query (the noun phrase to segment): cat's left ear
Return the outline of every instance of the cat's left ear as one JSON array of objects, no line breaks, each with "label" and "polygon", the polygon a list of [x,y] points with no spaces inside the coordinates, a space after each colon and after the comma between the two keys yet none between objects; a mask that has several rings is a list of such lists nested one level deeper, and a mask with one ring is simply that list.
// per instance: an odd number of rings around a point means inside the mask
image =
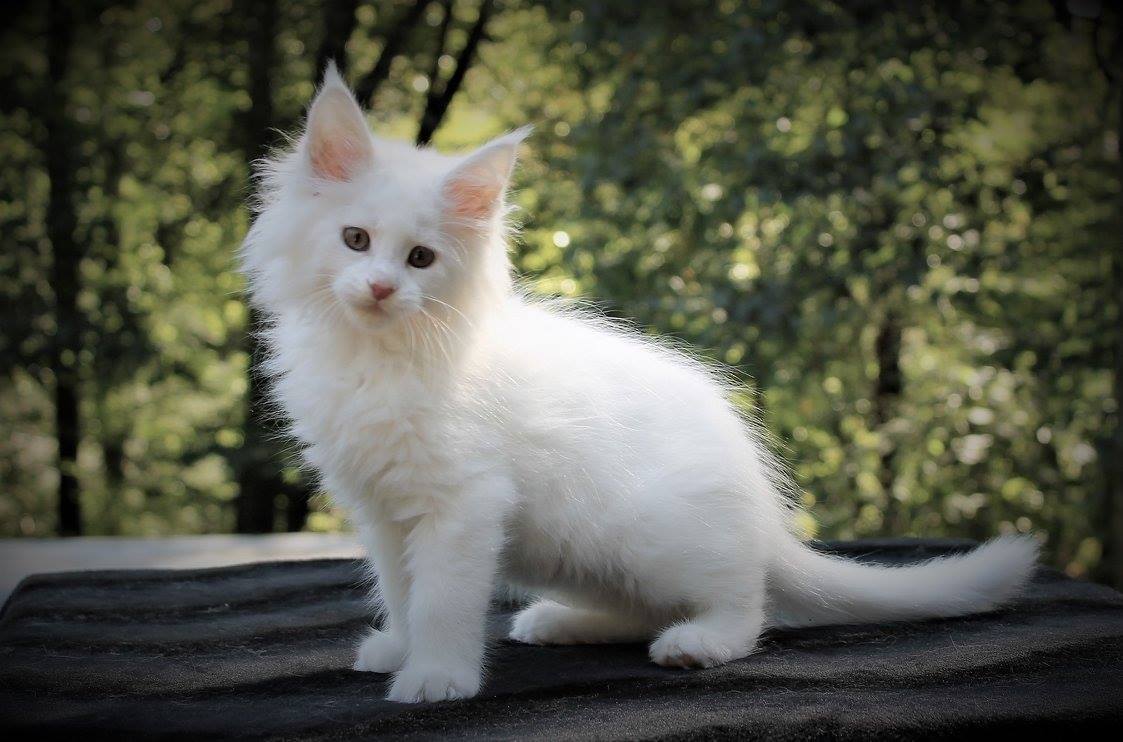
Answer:
[{"label": "cat's left ear", "polygon": [[470,221],[485,220],[494,215],[502,205],[505,192],[515,165],[518,146],[532,131],[532,126],[527,126],[491,141],[478,149],[462,161],[446,178],[442,190],[450,212],[455,218]]}]

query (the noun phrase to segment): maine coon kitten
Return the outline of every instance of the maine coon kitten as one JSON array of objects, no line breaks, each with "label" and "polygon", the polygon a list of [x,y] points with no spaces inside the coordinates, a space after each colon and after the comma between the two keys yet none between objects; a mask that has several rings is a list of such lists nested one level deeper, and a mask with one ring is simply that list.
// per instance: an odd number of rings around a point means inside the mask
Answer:
[{"label": "maine coon kitten", "polygon": [[371,136],[359,107],[334,68],[329,68],[294,151],[264,165],[258,217],[241,251],[254,302],[268,319],[269,370],[276,395],[309,464],[349,513],[369,553],[384,621],[359,647],[355,669],[395,674],[388,698],[406,702],[467,698],[480,690],[485,618],[494,581],[504,579],[540,596],[513,620],[511,639],[540,645],[650,640],[650,659],[666,667],[709,667],[749,655],[766,626],[882,621],[956,615],[989,609],[1015,595],[1032,573],[1037,548],[1029,538],[999,538],[968,554],[904,568],[868,566],[815,553],[792,536],[784,471],[728,401],[728,384],[710,368],[609,321],[526,297],[513,285],[504,234],[505,191],[525,129],[495,140],[465,156],[448,156]]}]

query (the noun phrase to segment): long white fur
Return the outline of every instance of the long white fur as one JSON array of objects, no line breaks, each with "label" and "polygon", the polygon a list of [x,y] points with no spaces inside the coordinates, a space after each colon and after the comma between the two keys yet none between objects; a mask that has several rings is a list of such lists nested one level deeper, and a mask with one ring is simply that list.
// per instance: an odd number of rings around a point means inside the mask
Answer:
[{"label": "long white fur", "polygon": [[[951,616],[992,608],[1015,595],[1032,574],[1037,548],[1029,538],[1000,538],[967,555],[904,568],[873,567],[817,554],[791,535],[787,477],[756,430],[729,402],[731,386],[717,370],[596,314],[529,297],[514,285],[507,255],[504,192],[524,130],[494,141],[467,156],[451,157],[374,137],[342,80],[331,67],[310,112],[310,124],[292,151],[262,165],[258,215],[240,253],[254,302],[264,313],[274,394],[308,463],[350,515],[369,551],[384,621],[359,647],[356,669],[396,673],[388,697],[401,702],[472,697],[480,687],[486,609],[495,580],[506,580],[542,597],[515,618],[511,638],[536,644],[652,640],[650,655],[659,664],[687,667],[710,666],[748,655],[764,627]],[[339,236],[346,225],[369,230],[372,249],[362,254],[347,249]],[[438,259],[425,270],[406,265],[408,251],[418,243],[435,249]],[[395,294],[374,306],[369,282],[395,285]]]}]

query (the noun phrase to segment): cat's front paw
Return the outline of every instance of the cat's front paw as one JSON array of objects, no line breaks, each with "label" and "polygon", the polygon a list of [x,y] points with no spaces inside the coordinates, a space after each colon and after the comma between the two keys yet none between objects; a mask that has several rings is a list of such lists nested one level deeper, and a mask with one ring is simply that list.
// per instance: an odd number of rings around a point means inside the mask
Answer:
[{"label": "cat's front paw", "polygon": [[480,672],[476,670],[426,666],[407,666],[395,676],[387,697],[391,701],[405,703],[430,702],[471,698],[478,693],[480,685]]},{"label": "cat's front paw", "polygon": [[396,634],[375,630],[363,641],[358,650],[353,669],[357,671],[383,673],[395,672],[402,667],[406,654],[406,644],[403,638]]}]

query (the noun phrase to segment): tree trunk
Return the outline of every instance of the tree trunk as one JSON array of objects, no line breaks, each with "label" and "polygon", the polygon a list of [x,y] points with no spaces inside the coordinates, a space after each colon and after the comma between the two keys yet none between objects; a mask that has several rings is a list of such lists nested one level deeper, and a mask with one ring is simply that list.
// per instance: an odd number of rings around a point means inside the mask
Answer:
[{"label": "tree trunk", "polygon": [[874,424],[883,437],[880,461],[879,479],[886,498],[883,514],[883,530],[894,534],[898,529],[900,514],[899,504],[893,494],[893,487],[895,479],[895,460],[896,446],[885,438],[887,427],[894,417],[903,386],[900,364],[901,340],[901,327],[891,308],[886,313],[875,342],[875,351],[878,369],[878,377],[874,392],[873,406]]},{"label": "tree trunk", "polygon": [[44,111],[46,167],[50,183],[46,216],[47,232],[52,250],[51,280],[54,291],[56,328],[50,363],[55,382],[55,413],[59,474],[58,497],[58,533],[63,536],[80,535],[83,529],[76,472],[78,447],[80,438],[78,357],[81,339],[80,318],[77,305],[79,286],[79,265],[83,251],[76,241],[75,182],[76,156],[75,139],[67,118],[66,82],[73,31],[72,21],[67,4],[58,0],[49,4],[48,64],[49,68],[49,90],[43,99]]},{"label": "tree trunk", "polygon": [[[1106,557],[1108,562],[1106,571],[1109,582],[1117,588],[1123,588],[1123,246],[1117,244],[1111,251],[1113,290],[1116,309],[1116,327],[1114,341],[1114,396],[1116,404],[1114,432],[1110,441],[1106,467],[1109,519]],[[1123,82],[1116,76],[1112,81],[1117,99],[1117,142],[1123,142]],[[1120,51],[1123,40],[1117,40],[1115,47],[1116,75],[1123,67]],[[1117,179],[1123,185],[1123,153],[1116,153]],[[1117,224],[1123,211],[1123,190],[1116,189],[1119,194],[1116,217]]]},{"label": "tree trunk", "polygon": [[282,483],[286,500],[285,519],[285,526],[287,531],[296,532],[303,530],[306,524],[310,509],[311,492],[305,486]]},{"label": "tree trunk", "polygon": [[[281,485],[280,471],[281,465],[275,454],[275,442],[263,414],[266,400],[265,381],[257,369],[263,353],[258,338],[262,323],[259,314],[251,308],[246,342],[250,359],[243,445],[238,463],[239,496],[236,505],[236,530],[240,533],[264,533],[273,532],[276,512],[275,502]],[[272,80],[278,9],[276,0],[247,0],[243,10],[246,19],[249,54],[248,62],[251,105],[245,123],[247,138],[244,149],[248,164],[267,153],[273,113]]]}]

